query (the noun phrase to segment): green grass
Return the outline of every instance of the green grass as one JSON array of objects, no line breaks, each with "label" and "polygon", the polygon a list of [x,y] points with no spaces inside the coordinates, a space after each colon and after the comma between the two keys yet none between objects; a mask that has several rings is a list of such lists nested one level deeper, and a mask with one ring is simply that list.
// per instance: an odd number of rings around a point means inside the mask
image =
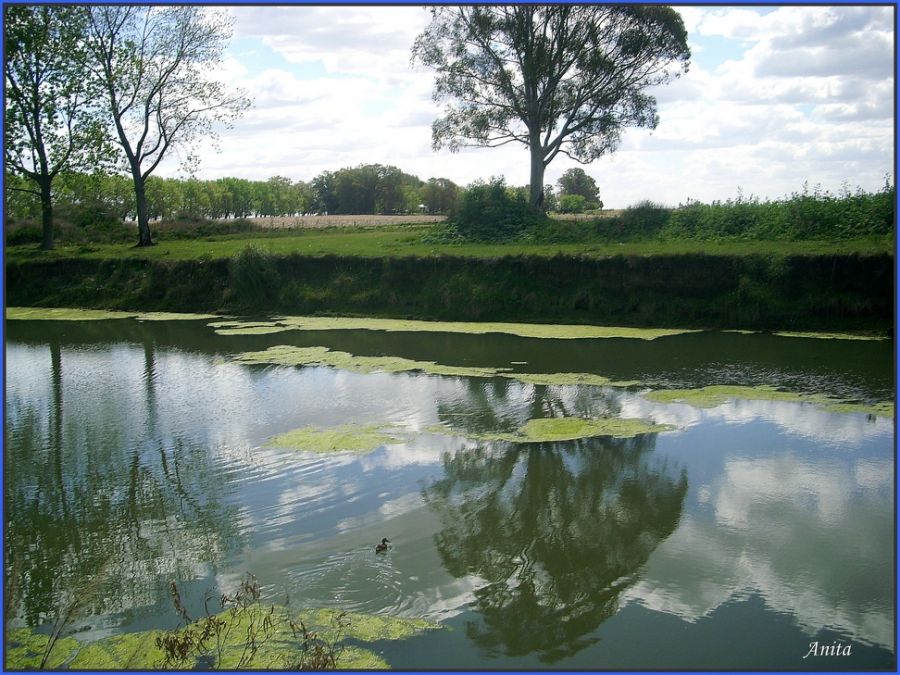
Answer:
[{"label": "green grass", "polygon": [[275,255],[297,254],[313,256],[333,255],[368,258],[450,256],[481,258],[527,255],[549,257],[560,254],[605,257],[614,255],[643,256],[682,254],[736,255],[775,254],[783,255],[862,254],[893,252],[892,238],[878,237],[835,241],[819,240],[779,241],[673,241],[651,240],[616,243],[591,242],[547,244],[518,242],[490,244],[437,244],[423,242],[428,226],[357,229],[337,229],[309,232],[282,232],[224,235],[195,240],[161,240],[155,247],[140,249],[128,244],[102,244],[57,247],[54,251],[41,251],[34,243],[6,248],[7,261],[48,260],[63,258],[114,259],[132,257],[173,260],[230,258],[250,244]]}]

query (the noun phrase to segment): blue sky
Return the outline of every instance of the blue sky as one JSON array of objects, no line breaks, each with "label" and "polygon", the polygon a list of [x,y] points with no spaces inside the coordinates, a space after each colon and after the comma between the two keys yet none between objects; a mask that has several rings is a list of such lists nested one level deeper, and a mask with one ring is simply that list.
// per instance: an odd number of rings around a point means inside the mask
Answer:
[{"label": "blue sky", "polygon": [[[605,206],[617,209],[647,198],[673,206],[690,198],[707,201],[743,195],[777,198],[802,189],[804,182],[836,191],[844,184],[877,190],[893,170],[893,8],[849,6],[731,7],[680,6],[693,54],[689,73],[656,91],[660,123],[656,130],[628,129],[617,152],[583,167],[598,183]],[[258,179],[279,175],[307,181],[322,171],[366,163],[393,164],[422,178],[445,177],[462,184],[503,174],[511,185],[528,182],[528,154],[525,146],[433,152],[430,125],[442,108],[431,99],[433,74],[409,63],[410,45],[430,19],[423,7],[353,6],[228,7],[234,19],[234,34],[219,78],[244,89],[255,101],[254,108],[221,135],[218,153],[208,144],[201,148],[199,176],[211,178],[229,175]],[[545,183],[553,183],[576,162],[560,156],[548,167]],[[167,175],[179,175],[175,158],[160,169]]]}]

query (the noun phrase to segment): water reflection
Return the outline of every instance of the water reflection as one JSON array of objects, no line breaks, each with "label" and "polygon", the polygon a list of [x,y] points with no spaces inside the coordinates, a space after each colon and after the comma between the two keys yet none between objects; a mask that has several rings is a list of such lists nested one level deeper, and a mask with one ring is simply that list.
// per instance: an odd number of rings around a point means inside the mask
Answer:
[{"label": "water reflection", "polygon": [[596,438],[573,442],[519,446],[486,443],[471,450],[444,457],[445,477],[423,490],[424,500],[440,517],[441,528],[434,538],[443,564],[454,577],[477,576],[485,583],[473,593],[481,621],[467,623],[468,635],[490,654],[500,650],[511,656],[537,652],[540,660],[550,663],[580,650],[595,640],[589,634],[617,610],[619,596],[659,542],[671,534],[678,523],[687,486],[687,475],[648,455],[655,445],[653,434],[627,439]]},{"label": "water reflection", "polygon": [[891,648],[894,636],[893,607],[893,570],[885,543],[891,540],[893,529],[890,501],[893,490],[893,463],[887,459],[861,457],[852,462],[802,456],[801,449],[785,456],[728,459],[721,474],[696,489],[700,508],[689,510],[677,532],[659,548],[643,579],[625,593],[628,599],[694,622],[720,607],[757,593],[771,610],[791,616],[810,637],[826,628],[839,632],[845,640]]},{"label": "water reflection", "polygon": [[[469,629],[431,633],[419,663],[405,644],[396,654],[396,668],[448,666],[485,667],[668,667],[657,643],[664,635],[694,636],[696,651],[681,651],[684,667],[718,666],[704,646],[715,639],[728,646],[748,629],[722,619],[733,608],[786,643],[827,628],[866,643],[892,645],[893,419],[833,413],[806,404],[738,400],[709,409],[647,401],[638,387],[538,386],[500,378],[471,379],[406,373],[365,375],[327,368],[250,367],[229,362],[221,355],[281,343],[313,343],[365,354],[386,353],[463,365],[506,366],[512,360],[529,360],[522,370],[595,372],[623,379],[658,367],[664,378],[710,385],[713,360],[733,355],[741,370],[730,378],[774,370],[782,380],[798,373],[828,379],[822,391],[880,392],[891,359],[878,344],[858,372],[847,357],[865,348],[755,336],[688,336],[626,346],[620,340],[580,344],[490,336],[381,336],[367,331],[224,338],[201,325],[123,321],[80,325],[63,322],[14,322],[7,352],[7,572],[22,596],[16,618],[35,625],[49,619],[67,590],[94,584],[89,619],[108,632],[168,626],[174,618],[164,585],[172,576],[194,584],[197,599],[210,587],[230,588],[245,571],[253,571],[274,600],[435,619]],[[513,431],[532,418],[607,414],[644,418],[678,427],[656,436],[517,446],[432,433],[436,424],[473,433]],[[268,437],[308,425],[327,427],[348,424],[394,424],[400,442],[364,454],[319,455],[264,446]],[[787,348],[764,358],[734,347],[758,342]],[[376,558],[371,547],[385,535],[395,544],[390,555]]]},{"label": "water reflection", "polygon": [[[13,617],[38,626],[79,597],[80,615],[104,615],[167,603],[165,585],[169,579],[193,579],[200,568],[214,564],[241,543],[235,522],[236,508],[225,504],[225,492],[206,447],[188,438],[168,437],[158,434],[153,344],[145,343],[144,397],[125,417],[105,400],[119,393],[97,389],[89,400],[80,396],[85,374],[79,354],[66,353],[55,338],[49,341],[49,390],[46,397],[29,397],[15,387],[7,388],[5,475],[7,590],[16,600]],[[11,371],[41,362],[40,350],[30,350],[24,363],[14,363]],[[75,365],[67,371],[70,355]]]}]

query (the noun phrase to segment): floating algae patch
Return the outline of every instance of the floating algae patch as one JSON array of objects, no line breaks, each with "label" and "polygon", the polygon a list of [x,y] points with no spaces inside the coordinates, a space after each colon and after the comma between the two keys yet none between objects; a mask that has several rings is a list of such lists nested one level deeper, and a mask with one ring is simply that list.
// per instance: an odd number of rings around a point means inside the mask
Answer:
[{"label": "floating algae patch", "polygon": [[[374,642],[384,640],[402,640],[429,630],[440,629],[441,625],[422,619],[400,618],[387,616],[352,613],[343,613],[343,621],[346,626],[343,632],[345,637],[365,642]],[[303,610],[297,618],[302,620],[308,627],[312,626],[316,631],[332,631],[340,612],[332,609]]]},{"label": "floating algae patch", "polygon": [[[451,430],[449,433],[462,435],[479,440],[498,440],[519,443],[531,443],[565,441],[598,436],[611,436],[621,438],[633,437],[640,434],[661,432],[675,429],[671,425],[661,424],[654,424],[638,418],[589,418],[565,417],[561,418],[545,418],[531,419],[514,433],[482,433],[472,434]],[[448,433],[444,427],[436,426],[428,429],[436,433]]]},{"label": "floating algae patch", "polygon": [[283,327],[273,326],[257,326],[253,327],[227,328],[216,329],[215,334],[226,336],[243,335],[261,335],[279,333],[291,329]]},{"label": "floating algae patch", "polygon": [[491,322],[455,322],[343,317],[304,317],[285,316],[276,318],[279,324],[298,330],[378,330],[392,332],[402,331],[417,332],[438,332],[474,334],[501,333],[524,337],[562,339],[631,338],[650,340],[662,337],[698,331],[685,329],[654,329],[619,327],[610,327],[570,324],[538,324]]},{"label": "floating algae patch", "polygon": [[384,426],[374,425],[359,426],[350,424],[328,429],[306,427],[288,432],[275,437],[265,443],[265,447],[293,448],[321,453],[343,451],[368,452],[384,445],[401,443],[402,441],[383,432]]},{"label": "floating algae patch", "polygon": [[[35,633],[27,628],[9,629],[5,651],[5,669],[14,670],[37,670],[41,668],[41,662],[50,639],[48,635]],[[45,669],[57,669],[73,656],[78,650],[80,643],[71,637],[57,639],[44,666]]]},{"label": "floating algae patch", "polygon": [[21,307],[7,307],[5,317],[9,320],[99,320],[122,319],[136,319],[144,321],[199,320],[206,320],[217,316],[208,314],[175,313],[169,312],[135,312],[71,308],[43,308]]},{"label": "floating algae patch", "polygon": [[[156,644],[156,638],[163,635],[162,631],[153,630],[116,635],[84,645],[68,666],[70,669],[91,670],[148,670],[159,669],[163,664],[166,655]],[[197,664],[189,663],[183,667],[187,670]]]},{"label": "floating algae patch", "polygon": [[221,658],[216,664],[216,669],[225,670],[238,668],[259,669],[280,669],[297,667],[302,649],[302,637],[296,635],[290,625],[292,619],[295,625],[303,624],[308,631],[327,643],[336,643],[336,667],[340,670],[382,670],[390,668],[389,664],[374,652],[359,645],[344,645],[343,640],[350,639],[364,643],[371,643],[383,640],[403,640],[427,630],[440,628],[440,625],[421,620],[338,612],[332,609],[308,609],[291,616],[287,608],[275,606],[271,614],[273,631],[249,664],[240,662],[245,656],[246,636],[253,620],[258,627],[269,610],[263,607],[255,608],[234,615],[228,610],[217,615],[226,622],[226,630],[223,634]]},{"label": "floating algae patch", "polygon": [[772,334],[779,336],[786,337],[821,339],[856,340],[866,340],[871,341],[886,340],[890,338],[883,336],[830,332],[796,332],[780,331]]},{"label": "floating algae patch", "polygon": [[872,403],[867,403],[852,401],[838,401],[819,396],[815,398],[812,402],[816,403],[829,412],[842,413],[862,413],[885,417],[893,417],[895,409],[892,401],[884,401]]},{"label": "floating algae patch", "polygon": [[259,335],[276,333],[296,329],[282,325],[274,321],[241,321],[233,320],[231,321],[220,321],[207,324],[210,327],[214,328],[216,334],[223,335]]},{"label": "floating algae patch", "polygon": [[135,318],[141,321],[165,321],[188,320],[206,320],[214,318],[219,318],[217,315],[209,314],[179,313],[173,312],[146,312],[137,314]]},{"label": "floating algae patch", "polygon": [[894,407],[892,402],[865,403],[829,397],[821,394],[805,394],[778,390],[768,385],[750,386],[712,385],[696,389],[679,389],[654,391],[645,394],[645,398],[652,401],[667,403],[683,403],[701,408],[711,408],[735,399],[764,400],[814,404],[830,412],[841,413],[865,413],[893,417]]},{"label": "floating algae patch", "polygon": [[508,373],[503,376],[529,384],[550,386],[555,385],[581,385],[627,387],[642,384],[638,380],[614,381],[604,376],[587,373],[560,373],[544,374],[522,373]]},{"label": "floating algae patch", "polygon": [[357,356],[341,351],[332,351],[325,347],[298,347],[287,345],[277,345],[263,351],[241,353],[235,356],[234,360],[244,363],[270,364],[288,366],[327,366],[358,373],[421,371],[428,374],[479,377],[491,377],[497,375],[502,369],[440,365],[434,362],[416,361],[400,357],[372,356]]},{"label": "floating algae patch", "polygon": [[136,318],[139,313],[131,312],[113,311],[90,309],[66,308],[42,308],[20,307],[7,307],[5,317],[9,320],[98,320]]}]

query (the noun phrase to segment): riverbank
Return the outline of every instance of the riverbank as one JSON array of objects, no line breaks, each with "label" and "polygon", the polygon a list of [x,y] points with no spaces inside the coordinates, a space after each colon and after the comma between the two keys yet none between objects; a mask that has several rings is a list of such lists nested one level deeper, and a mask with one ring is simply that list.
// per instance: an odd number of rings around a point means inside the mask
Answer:
[{"label": "riverbank", "polygon": [[[893,330],[893,255],[884,252],[804,253],[779,252],[736,254],[699,252],[678,254],[592,256],[588,254],[469,256],[464,255],[388,256],[276,254],[243,246],[231,257],[204,256],[174,260],[163,254],[180,242],[171,242],[125,257],[99,256],[99,250],[72,257],[57,251],[45,257],[14,254],[7,259],[7,305],[60,306],[149,311],[224,312],[247,314],[341,315],[464,321],[500,321],[692,328],[737,328],[775,330],[865,331],[886,334]],[[197,247],[208,242],[184,242]]]}]

